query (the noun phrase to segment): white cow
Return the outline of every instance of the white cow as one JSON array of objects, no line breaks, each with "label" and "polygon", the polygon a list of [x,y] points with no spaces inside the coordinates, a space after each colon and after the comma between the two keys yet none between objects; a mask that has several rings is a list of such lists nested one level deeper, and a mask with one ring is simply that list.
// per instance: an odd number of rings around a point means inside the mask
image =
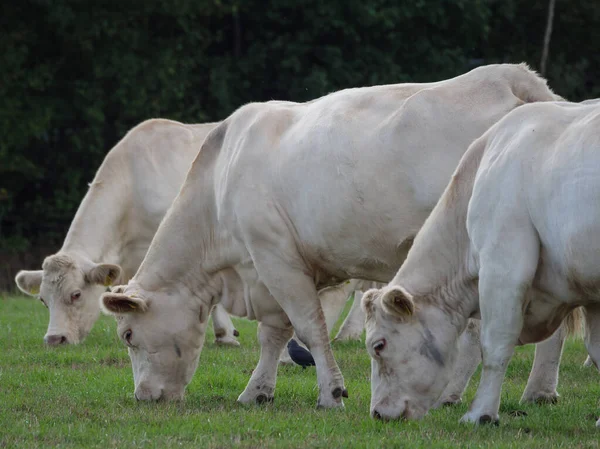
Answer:
[{"label": "white cow", "polygon": [[[244,403],[269,400],[273,398],[278,358],[293,329],[310,348],[316,362],[320,407],[340,407],[346,394],[343,378],[332,353],[317,289],[352,278],[389,282],[404,259],[414,237],[438,199],[467,146],[511,110],[527,102],[556,100],[545,81],[522,65],[483,66],[451,80],[425,84],[403,84],[343,90],[307,103],[271,102],[242,106],[209,134],[176,200],[164,219],[139,270],[123,291],[102,295],[105,310],[118,316],[118,333],[130,351],[137,399],[181,398],[198,364],[208,312],[221,295],[226,310],[260,320],[259,339],[262,347],[260,361],[239,401]],[[237,273],[249,286],[232,300],[226,274]],[[256,271],[256,281],[247,280],[241,270]]]},{"label": "white cow", "polygon": [[[37,296],[49,309],[50,321],[44,340],[49,345],[81,342],[88,334],[100,313],[99,297],[112,283],[128,281],[138,268],[163,217],[179,190],[189,168],[207,134],[215,127],[216,123],[189,125],[169,120],[153,119],[144,122],[134,128],[107,154],[77,212],[59,252],[46,258],[40,271],[20,271],[16,277],[17,287],[26,294]],[[236,339],[237,332],[225,310],[219,305],[212,313],[215,335],[219,344],[239,345]]]},{"label": "white cow", "polygon": [[436,402],[452,375],[452,365],[457,353],[457,341],[469,318],[481,314],[483,371],[475,400],[462,420],[476,423],[497,422],[502,382],[515,345],[541,341],[553,334],[566,315],[576,307],[584,306],[586,314],[586,348],[597,367],[600,360],[600,241],[600,209],[596,206],[600,191],[600,105],[545,103],[524,106],[512,112],[472,144],[462,159],[442,197],[418,234],[405,262],[387,288],[365,292],[362,303],[367,314],[367,347],[372,358],[372,416],[386,418],[420,418]]}]

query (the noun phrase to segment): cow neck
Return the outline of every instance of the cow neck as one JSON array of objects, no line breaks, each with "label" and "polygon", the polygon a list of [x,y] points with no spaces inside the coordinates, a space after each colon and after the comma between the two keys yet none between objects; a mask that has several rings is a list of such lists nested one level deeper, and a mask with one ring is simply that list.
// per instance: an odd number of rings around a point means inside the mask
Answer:
[{"label": "cow neck", "polygon": [[123,165],[120,157],[114,154],[108,154],[90,186],[88,191],[79,207],[66,236],[61,251],[67,253],[75,253],[85,256],[95,262],[121,263],[118,259],[119,246],[125,239],[126,214],[130,208],[130,201],[128,180],[123,174]]},{"label": "cow neck", "polygon": [[465,327],[468,318],[478,311],[478,276],[466,226],[467,211],[473,188],[475,177],[485,146],[484,142],[480,139],[473,144],[462,159],[443,195],[417,235],[404,263],[389,285],[400,285],[414,297],[415,303],[424,307],[431,306],[441,309],[458,329],[460,334]]},{"label": "cow neck", "polygon": [[220,293],[222,286],[221,277],[216,274],[221,270],[236,263],[233,242],[224,229],[218,225],[214,181],[214,152],[205,151],[204,146],[193,163],[180,192],[159,227],[145,258],[133,279],[137,283],[146,291],[155,291],[163,289],[187,289],[192,296],[199,297],[205,302]]}]

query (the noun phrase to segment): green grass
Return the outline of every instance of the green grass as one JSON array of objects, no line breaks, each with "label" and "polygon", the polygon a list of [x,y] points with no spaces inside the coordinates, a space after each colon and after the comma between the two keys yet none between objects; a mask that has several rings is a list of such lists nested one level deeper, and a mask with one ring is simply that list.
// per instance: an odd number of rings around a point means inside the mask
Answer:
[{"label": "green grass", "polygon": [[[134,400],[132,373],[126,349],[117,339],[114,320],[105,316],[97,323],[85,343],[76,347],[46,348],[41,344],[48,320],[47,310],[37,301],[14,297],[0,299],[0,447],[92,447],[105,448],[154,447],[158,448],[183,447],[214,448],[231,447],[281,448],[396,447],[524,447],[531,448],[568,447],[599,447],[600,431],[595,428],[600,394],[600,377],[592,368],[581,368],[586,355],[581,341],[568,341],[563,360],[559,390],[562,396],[557,406],[520,405],[518,401],[525,385],[533,357],[533,347],[519,348],[509,368],[502,395],[500,427],[475,427],[458,422],[473,397],[479,373],[469,388],[465,403],[457,407],[434,410],[420,422],[378,422],[369,418],[369,361],[363,342],[335,344],[334,351],[343,373],[350,396],[344,410],[315,410],[317,395],[315,370],[280,366],[275,403],[263,406],[243,406],[236,403],[237,396],[242,392],[259,355],[255,322],[236,320],[235,324],[240,333],[241,348],[216,348],[212,334],[208,336],[199,367],[182,403],[138,403]],[[511,417],[509,412],[523,409],[529,416]]]}]

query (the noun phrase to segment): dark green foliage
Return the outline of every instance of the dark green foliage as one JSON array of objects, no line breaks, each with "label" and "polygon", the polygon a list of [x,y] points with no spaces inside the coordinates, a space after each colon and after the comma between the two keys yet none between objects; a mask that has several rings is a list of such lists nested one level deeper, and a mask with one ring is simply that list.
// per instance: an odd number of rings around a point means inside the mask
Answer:
[{"label": "dark green foliage", "polygon": [[[528,61],[533,67],[538,67],[546,19],[547,0],[419,0],[404,2],[385,0],[277,0],[144,0],[113,1],[39,0],[3,2],[0,13],[0,247],[22,248],[39,240],[60,242],[93,174],[108,150],[134,125],[147,118],[164,117],[187,122],[220,121],[243,103],[273,99],[305,101],[345,87],[412,81],[432,81],[457,75],[480,63]],[[551,85],[562,95],[574,100],[597,96],[600,90],[599,74],[600,4],[595,0],[558,0],[548,66]]]}]

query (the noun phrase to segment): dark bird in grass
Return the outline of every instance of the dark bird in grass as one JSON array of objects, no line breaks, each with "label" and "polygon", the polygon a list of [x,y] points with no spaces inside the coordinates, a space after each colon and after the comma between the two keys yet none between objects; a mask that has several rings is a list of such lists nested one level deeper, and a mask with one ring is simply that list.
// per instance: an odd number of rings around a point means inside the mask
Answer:
[{"label": "dark bird in grass", "polygon": [[288,352],[293,362],[303,367],[304,370],[308,366],[314,366],[315,364],[313,357],[309,351],[299,345],[295,339],[291,339],[287,344]]}]

